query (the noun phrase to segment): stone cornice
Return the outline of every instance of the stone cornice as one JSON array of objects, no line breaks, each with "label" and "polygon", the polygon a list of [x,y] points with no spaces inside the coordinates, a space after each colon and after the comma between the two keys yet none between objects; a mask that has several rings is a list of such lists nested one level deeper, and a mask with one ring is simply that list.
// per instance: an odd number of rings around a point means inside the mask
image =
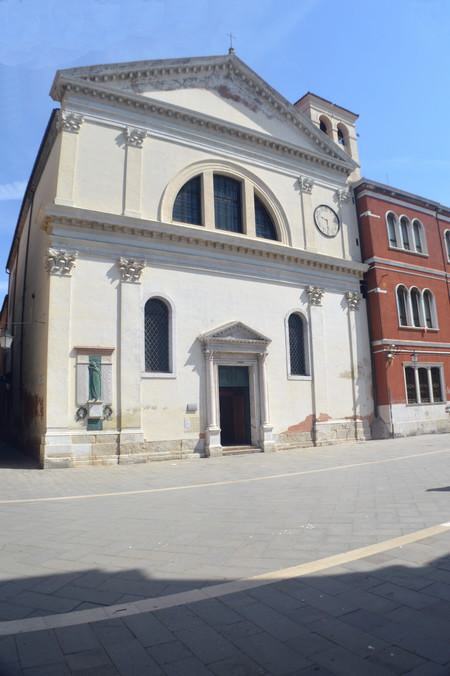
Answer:
[{"label": "stone cornice", "polygon": [[[291,157],[298,158],[326,167],[342,174],[349,175],[357,164],[341,159],[337,154],[323,155],[261,132],[257,132],[251,129],[188,109],[155,99],[125,91],[113,90],[100,84],[85,83],[73,78],[61,78],[58,84],[59,97],[62,98],[66,93],[90,97],[104,103],[115,104],[129,110],[142,111],[192,125],[202,129],[211,131],[236,138],[240,142],[245,141]],[[319,148],[324,146],[323,142],[308,129],[304,131]]]},{"label": "stone cornice", "polygon": [[[293,248],[284,244],[247,238],[246,236],[214,230],[207,230],[202,227],[179,225],[109,214],[100,214],[92,211],[55,206],[46,210],[43,227],[50,232],[53,226],[59,226],[138,236],[161,242],[171,242],[221,251],[247,255],[245,256],[303,266],[362,278],[368,268],[366,264],[355,261],[349,261]],[[144,253],[140,252],[140,257],[144,258]]]}]

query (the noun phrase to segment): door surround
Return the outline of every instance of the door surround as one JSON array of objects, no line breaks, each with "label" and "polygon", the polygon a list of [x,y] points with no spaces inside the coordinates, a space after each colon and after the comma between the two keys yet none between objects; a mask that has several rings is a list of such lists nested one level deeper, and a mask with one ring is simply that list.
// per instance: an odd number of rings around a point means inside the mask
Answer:
[{"label": "door surround", "polygon": [[233,321],[212,330],[200,336],[198,340],[202,341],[205,357],[206,420],[205,433],[205,451],[208,456],[222,455],[222,448],[220,438],[219,385],[218,366],[247,366],[249,371],[250,418],[251,436],[251,443],[266,452],[274,451],[273,427],[270,423],[267,390],[266,367],[265,363],[270,340],[241,322]]}]

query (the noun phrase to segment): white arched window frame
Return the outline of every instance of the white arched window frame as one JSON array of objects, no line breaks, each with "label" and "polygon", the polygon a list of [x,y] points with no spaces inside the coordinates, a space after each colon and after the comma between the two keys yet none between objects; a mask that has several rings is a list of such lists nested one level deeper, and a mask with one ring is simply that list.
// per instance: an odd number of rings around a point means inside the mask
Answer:
[{"label": "white arched window frame", "polygon": [[[311,380],[311,367],[310,344],[310,329],[309,324],[305,315],[299,308],[292,308],[287,314],[285,318],[285,332],[287,377],[291,380]],[[291,354],[290,345],[289,324],[289,320],[292,315],[296,315],[301,319],[303,326],[304,356],[305,362],[305,375],[291,374]]]},{"label": "white arched window frame", "polygon": [[412,222],[413,237],[412,244],[414,249],[416,253],[425,254],[427,253],[427,247],[425,235],[425,231],[422,223],[416,218]]},{"label": "white arched window frame", "polygon": [[[398,284],[396,288],[396,294],[397,314],[400,327],[411,326],[411,311],[409,293],[407,287],[402,284]],[[402,299],[403,297],[404,309],[403,311],[402,304]]]},{"label": "white arched window frame", "polygon": [[422,295],[420,291],[417,287],[411,287],[409,290],[409,299],[410,311],[411,325],[415,328],[420,328],[425,326],[424,312],[423,311]]},{"label": "white arched window frame", "polygon": [[450,262],[450,229],[447,229],[444,233],[444,243],[448,262]]},{"label": "white arched window frame", "polygon": [[[176,378],[176,347],[175,343],[176,335],[176,320],[175,307],[172,299],[163,293],[155,291],[145,296],[145,299],[142,304],[141,312],[142,322],[142,341],[141,339],[142,348],[141,352],[142,356],[141,378],[166,379],[172,379]],[[168,350],[169,370],[166,372],[146,371],[145,348],[145,310],[148,300],[158,300],[164,303],[168,310]]]},{"label": "white arched window frame", "polygon": [[409,218],[402,214],[399,219],[400,231],[401,240],[400,238],[401,247],[408,252],[413,250],[412,243],[412,227]]},{"label": "white arched window frame", "polygon": [[433,292],[429,289],[423,289],[422,292],[422,300],[423,310],[424,326],[430,329],[438,329],[438,323],[436,306],[435,299]]},{"label": "white arched window frame", "polygon": [[399,227],[399,223],[397,215],[393,211],[388,211],[385,216],[387,232],[388,242],[390,248],[401,248],[402,244],[401,235]]},{"label": "white arched window frame", "polygon": [[262,201],[272,219],[277,235],[277,240],[265,240],[269,241],[278,241],[288,245],[292,245],[290,230],[287,217],[281,205],[270,189],[259,177],[236,164],[225,161],[200,161],[186,167],[167,185],[161,200],[159,211],[159,219],[166,223],[180,223],[173,219],[173,208],[178,193],[189,180],[201,174],[202,225],[191,225],[191,227],[207,230],[215,230],[214,186],[214,175],[222,175],[240,182],[242,187],[242,209],[243,233],[235,233],[220,229],[221,234],[241,237],[246,235],[256,238],[255,205],[254,199],[255,195]]}]

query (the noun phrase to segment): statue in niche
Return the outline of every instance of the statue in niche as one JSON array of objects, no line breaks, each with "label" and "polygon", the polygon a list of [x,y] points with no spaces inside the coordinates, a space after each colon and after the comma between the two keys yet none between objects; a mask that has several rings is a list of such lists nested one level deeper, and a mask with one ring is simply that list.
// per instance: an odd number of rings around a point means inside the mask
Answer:
[{"label": "statue in niche", "polygon": [[89,368],[89,401],[97,401],[101,399],[101,356],[90,356],[88,370]]}]

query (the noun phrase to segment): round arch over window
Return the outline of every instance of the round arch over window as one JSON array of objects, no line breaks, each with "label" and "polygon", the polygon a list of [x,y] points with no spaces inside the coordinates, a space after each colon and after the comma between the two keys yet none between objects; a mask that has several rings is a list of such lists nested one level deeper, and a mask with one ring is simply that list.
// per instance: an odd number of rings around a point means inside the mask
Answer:
[{"label": "round arch over window", "polygon": [[397,219],[396,215],[392,212],[388,212],[386,216],[386,220],[387,224],[389,245],[392,247],[398,247],[397,224]]},{"label": "round arch over window", "polygon": [[[288,220],[283,208],[270,189],[258,176],[231,162],[214,160],[196,162],[182,170],[166,187],[161,200],[159,211],[159,217],[162,222],[184,223],[188,225],[200,225],[208,230],[219,229],[241,235],[269,239],[291,245],[292,241]],[[231,194],[226,186],[238,186],[238,190],[233,190]]]},{"label": "round arch over window", "polygon": [[397,303],[399,322],[400,326],[408,326],[409,323],[408,318],[408,292],[406,287],[402,285],[398,285],[396,294],[397,296]]},{"label": "round arch over window", "polygon": [[144,319],[145,349],[145,371],[157,373],[170,373],[170,309],[166,302],[159,298],[154,297],[149,299],[145,304]]},{"label": "round arch over window", "polygon": [[403,247],[406,251],[411,249],[410,234],[410,223],[408,219],[404,216],[400,217],[400,227]]},{"label": "round arch over window", "polygon": [[319,127],[321,131],[329,136],[331,135],[331,131],[332,127],[331,122],[325,115],[321,115],[319,118]]},{"label": "round arch over window", "polygon": [[342,123],[338,123],[337,128],[337,139],[339,144],[344,147],[345,150],[350,154],[349,132],[346,126]]}]

